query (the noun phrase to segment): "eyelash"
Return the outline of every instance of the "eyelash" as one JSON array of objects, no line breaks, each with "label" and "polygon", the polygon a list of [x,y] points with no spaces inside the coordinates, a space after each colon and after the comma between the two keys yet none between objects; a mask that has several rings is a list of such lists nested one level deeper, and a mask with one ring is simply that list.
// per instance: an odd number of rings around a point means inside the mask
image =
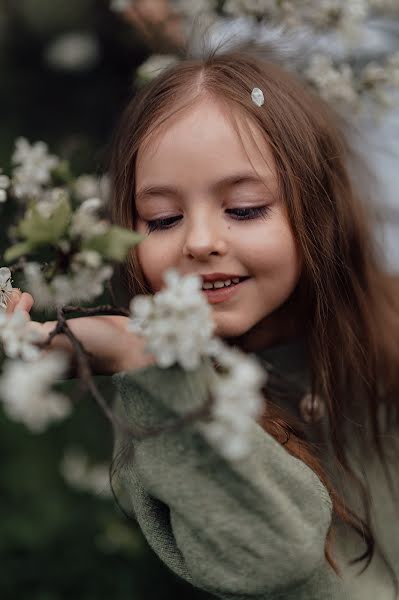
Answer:
[{"label": "eyelash", "polygon": [[[237,218],[234,220],[250,220],[258,218],[266,218],[271,210],[270,206],[264,205],[265,206],[232,209],[229,209],[230,213],[236,214]],[[163,230],[171,228],[179,217],[168,217],[170,218],[152,220],[146,221],[148,234],[156,230]]]}]

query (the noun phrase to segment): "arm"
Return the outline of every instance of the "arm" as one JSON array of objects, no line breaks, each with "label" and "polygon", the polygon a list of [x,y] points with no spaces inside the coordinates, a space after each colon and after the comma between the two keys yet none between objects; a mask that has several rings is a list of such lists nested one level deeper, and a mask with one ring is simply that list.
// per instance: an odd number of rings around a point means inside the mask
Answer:
[{"label": "arm", "polygon": [[[251,450],[248,457],[233,463],[222,458],[207,442],[194,424],[178,432],[169,432],[134,443],[134,455],[120,472],[124,487],[140,526],[150,545],[170,568],[194,585],[222,597],[270,597],[277,598],[284,590],[295,589],[293,598],[333,598],[321,592],[323,585],[327,591],[332,572],[324,557],[324,544],[331,517],[331,501],[326,489],[315,474],[303,463],[288,453],[277,441],[254,422],[251,432]],[[200,406],[206,400],[200,370],[190,374],[175,366],[167,370],[153,366],[142,369],[116,374],[112,377],[119,391],[119,408],[127,422],[143,427],[159,424]],[[303,597],[298,594],[301,586],[306,586]],[[116,453],[120,450],[122,442],[117,440]],[[284,594],[284,599],[292,597]]]}]

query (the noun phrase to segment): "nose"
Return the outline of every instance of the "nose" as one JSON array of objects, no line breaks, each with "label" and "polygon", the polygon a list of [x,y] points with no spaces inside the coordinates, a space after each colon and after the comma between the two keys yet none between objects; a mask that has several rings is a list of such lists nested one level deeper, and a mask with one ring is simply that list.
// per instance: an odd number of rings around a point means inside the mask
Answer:
[{"label": "nose", "polygon": [[208,219],[202,218],[193,223],[187,225],[187,230],[184,243],[183,252],[184,257],[193,258],[198,260],[205,259],[211,255],[222,255],[226,253],[227,247],[226,241],[222,232],[223,227],[218,225]]}]

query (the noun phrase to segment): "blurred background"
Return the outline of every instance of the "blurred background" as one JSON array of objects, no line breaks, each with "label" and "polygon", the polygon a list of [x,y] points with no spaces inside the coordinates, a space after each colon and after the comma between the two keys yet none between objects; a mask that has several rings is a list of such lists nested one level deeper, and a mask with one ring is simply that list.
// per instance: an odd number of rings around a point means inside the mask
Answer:
[{"label": "blurred background", "polygon": [[[127,521],[111,497],[108,482],[108,467],[112,449],[112,433],[108,422],[87,394],[78,404],[71,418],[38,436],[0,412],[0,596],[3,600],[61,600],[73,598],[85,600],[99,599],[130,600],[199,597],[170,573],[148,548],[137,526]],[[1,0],[0,6],[0,165],[7,173],[15,139],[22,135],[31,141],[44,140],[54,153],[70,160],[74,173],[102,174],[106,169],[111,132],[123,106],[135,89],[135,70],[152,52],[142,33],[137,30],[117,12],[110,10],[108,0]],[[5,206],[1,213],[2,232],[0,237],[1,253],[6,246],[5,229],[10,217]],[[72,379],[60,387],[73,398],[77,392],[77,381]],[[97,382],[106,397],[114,392],[107,377]]]},{"label": "blurred background", "polygon": [[[312,47],[338,63],[335,67],[324,61],[308,76],[325,96],[338,103],[348,97],[348,77],[339,66],[340,60],[360,69],[376,61],[383,64],[399,50],[399,1],[347,2],[329,0],[280,3],[276,1],[143,0],[0,0],[0,166],[7,174],[15,139],[21,135],[32,141],[43,140],[54,153],[69,160],[76,175],[106,173],[112,132],[123,106],[140,85],[176,58],[198,14],[213,26],[211,37],[215,42],[232,32],[236,35],[262,39],[267,29],[283,23],[293,31],[307,30],[313,36]],[[111,496],[107,473],[112,449],[112,429],[88,394],[78,403],[72,417],[38,435],[0,413],[0,596],[3,600],[124,599],[206,598],[173,576],[148,547],[138,527],[123,516]],[[380,219],[376,231],[388,269],[399,272],[399,102],[393,89],[389,106],[383,97],[384,110],[369,108],[367,93],[377,90],[376,80],[388,79],[388,87],[399,87],[399,59],[396,68],[387,74],[371,68],[356,89],[367,109],[358,117],[352,105],[347,109],[361,128],[360,146],[377,176],[377,192],[374,197]],[[12,217],[6,205],[1,210],[0,253],[8,246],[4,232]],[[96,378],[104,394],[111,397],[114,391],[108,378]],[[76,379],[61,385],[72,398],[78,393]],[[106,293],[96,304],[109,301]]]}]

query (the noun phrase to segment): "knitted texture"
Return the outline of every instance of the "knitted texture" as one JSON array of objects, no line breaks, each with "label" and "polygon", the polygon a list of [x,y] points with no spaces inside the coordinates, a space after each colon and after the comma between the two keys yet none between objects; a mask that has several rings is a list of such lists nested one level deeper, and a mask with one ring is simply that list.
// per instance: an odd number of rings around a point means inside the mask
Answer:
[{"label": "knitted texture", "polygon": [[[125,497],[149,544],[167,566],[178,575],[195,586],[223,599],[301,600],[348,599],[341,582],[325,559],[324,552],[325,540],[331,520],[332,503],[327,490],[312,470],[293,456],[254,421],[249,433],[250,451],[248,456],[238,461],[225,460],[203,437],[195,423],[175,432],[168,432],[134,443],[133,451],[119,468],[117,477]],[[201,405],[205,400],[205,389],[201,369],[189,373],[176,366],[167,369],[152,366],[134,371],[118,373],[112,377],[117,389],[116,410],[128,424],[144,427],[165,423]],[[118,455],[128,440],[116,435],[114,456]]]}]

